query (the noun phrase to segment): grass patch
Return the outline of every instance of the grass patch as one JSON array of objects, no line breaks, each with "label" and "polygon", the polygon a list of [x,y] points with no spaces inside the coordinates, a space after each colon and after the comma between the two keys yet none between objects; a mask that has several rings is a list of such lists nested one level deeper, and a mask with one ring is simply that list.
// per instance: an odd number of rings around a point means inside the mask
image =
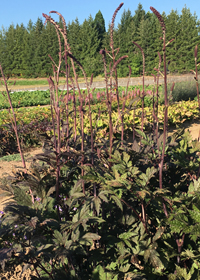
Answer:
[{"label": "grass patch", "polygon": [[[0,161],[4,161],[8,162],[13,161],[21,161],[21,157],[20,154],[14,154],[10,155],[7,155],[0,158]],[[28,154],[24,156],[26,157],[24,158],[26,158],[31,155],[29,154]]]},{"label": "grass patch", "polygon": [[[47,78],[37,78],[33,79],[11,79],[9,80],[9,84],[12,85],[15,81],[15,85],[12,86],[12,88],[19,86],[29,86],[34,85],[32,86],[38,85],[36,86],[48,85],[48,83]],[[104,81],[104,77],[100,76],[98,76],[93,79],[94,83],[96,81]],[[66,82],[66,78],[61,77],[60,80],[60,84],[64,84]],[[80,83],[85,83],[85,79],[83,78],[79,78],[78,81]],[[90,79],[91,78],[88,78],[88,82]]]},{"label": "grass patch", "polygon": [[[21,85],[48,85],[48,83],[46,79],[42,80],[36,80],[38,79],[30,80],[26,79],[28,80],[16,80],[16,83],[15,84],[16,86]],[[15,80],[12,80],[11,83],[15,81]]]}]

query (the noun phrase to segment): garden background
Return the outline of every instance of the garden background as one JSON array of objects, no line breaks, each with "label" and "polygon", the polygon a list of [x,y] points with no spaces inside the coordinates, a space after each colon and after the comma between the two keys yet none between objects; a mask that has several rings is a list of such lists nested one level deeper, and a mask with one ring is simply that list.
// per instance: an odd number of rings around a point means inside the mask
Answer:
[{"label": "garden background", "polygon": [[[31,19],[26,27],[23,24],[14,26],[12,23],[8,29],[2,28],[0,32],[0,59],[5,75],[30,78],[41,77],[52,75],[52,64],[48,55],[50,53],[55,62],[58,62],[58,41],[56,32],[54,28],[49,22],[44,26],[42,19],[38,18],[37,22],[33,23]],[[162,41],[160,38],[161,27],[155,15],[151,11],[146,12],[143,8],[140,3],[134,13],[128,9],[123,12],[120,23],[114,29],[114,43],[116,48],[119,48],[119,56],[128,54],[128,58],[122,61],[118,66],[118,77],[127,77],[129,69],[126,65],[132,66],[132,76],[138,76],[142,74],[142,56],[140,50],[131,41],[137,42],[143,49],[146,57],[146,74],[151,74],[153,69],[158,63],[158,59],[157,52],[161,50],[162,46]],[[168,64],[167,68],[170,73],[188,73],[194,67],[194,59],[193,54],[195,45],[199,42],[200,23],[195,13],[191,14],[190,9],[184,6],[180,14],[176,11],[172,10],[169,15],[162,14],[166,27],[166,38],[167,42],[171,38],[175,39],[166,52]],[[74,21],[67,23],[67,27],[68,41],[77,60],[81,62],[88,76],[92,74],[96,76],[104,74],[104,69],[99,52],[101,48],[105,49],[109,49],[110,27],[106,30],[104,18],[100,10],[93,19],[90,15],[81,25],[77,17]],[[77,68],[77,75],[82,76],[81,70]],[[59,23],[62,27],[61,19]]]}]

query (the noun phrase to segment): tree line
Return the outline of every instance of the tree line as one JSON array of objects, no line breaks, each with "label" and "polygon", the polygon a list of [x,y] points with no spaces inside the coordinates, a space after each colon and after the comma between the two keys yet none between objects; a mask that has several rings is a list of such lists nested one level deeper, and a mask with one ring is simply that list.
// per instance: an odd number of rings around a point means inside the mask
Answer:
[{"label": "tree line", "polygon": [[[57,35],[53,26],[48,23],[44,26],[42,18],[38,18],[35,24],[30,20],[26,28],[23,24],[14,26],[12,23],[8,29],[2,28],[0,31],[0,62],[7,76],[24,77],[28,78],[35,77],[44,77],[52,75],[52,62],[48,55],[49,53],[57,64],[58,60],[58,53],[59,49]],[[151,75],[158,66],[159,59],[158,52],[162,53],[161,27],[155,15],[150,12],[145,12],[141,4],[139,4],[133,16],[130,10],[124,10],[119,23],[114,30],[114,35],[115,49],[119,48],[118,58],[123,55],[128,55],[128,58],[122,60],[118,66],[118,75],[125,78],[129,72],[128,64],[132,70],[132,76],[139,76],[142,72],[142,57],[141,52],[133,43],[133,41],[137,43],[143,48],[145,56],[145,71],[147,75]],[[93,19],[91,15],[80,24],[78,18],[67,24],[68,40],[73,54],[77,60],[81,62],[88,76],[92,74],[95,76],[103,75],[104,71],[101,55],[99,53],[100,49],[105,49],[110,50],[110,25],[106,32],[105,21],[100,10]],[[173,10],[167,15],[164,12],[162,15],[165,21],[167,40],[175,39],[167,49],[168,71],[172,73],[186,73],[194,68],[194,46],[200,42],[200,23],[196,14],[191,14],[190,9],[185,6],[182,10],[180,15],[177,11]],[[82,76],[81,70],[77,65],[78,76]],[[59,24],[63,25],[60,19]],[[108,66],[109,64],[109,54],[108,57]]]}]

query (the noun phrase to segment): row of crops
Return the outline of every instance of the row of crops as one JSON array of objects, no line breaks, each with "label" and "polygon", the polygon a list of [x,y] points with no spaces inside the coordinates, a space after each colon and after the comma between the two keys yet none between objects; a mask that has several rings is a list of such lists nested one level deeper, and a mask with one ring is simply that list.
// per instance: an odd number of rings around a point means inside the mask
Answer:
[{"label": "row of crops", "polygon": [[[50,103],[50,95],[49,91],[27,91],[23,92],[10,93],[13,106],[15,111],[19,135],[24,148],[28,148],[40,145],[42,142],[39,135],[51,131],[51,121],[52,119]],[[128,90],[123,87],[119,87],[120,104],[120,108],[125,107],[121,112],[123,116],[123,122],[124,130],[130,133],[135,128],[141,128],[141,119],[142,114],[141,97],[142,88],[138,86],[136,87],[129,87]],[[92,118],[92,127],[97,130],[97,137],[108,137],[109,115],[107,107],[106,94],[105,89],[95,89],[90,95]],[[18,152],[15,136],[11,123],[12,118],[10,113],[8,101],[5,94],[0,95],[1,106],[0,115],[0,134],[1,140],[0,155]],[[198,102],[194,100],[190,101],[171,102],[168,109],[168,124],[176,126],[188,120],[197,119],[199,116]],[[144,108],[144,128],[148,130],[149,124],[153,124],[153,87],[150,86],[145,89]],[[74,118],[77,118],[77,129],[80,130],[79,111],[74,112],[74,94],[68,95],[69,127],[74,127]],[[114,92],[112,96],[112,119],[115,132],[120,132],[121,126],[119,116],[117,100]],[[84,90],[82,90],[84,115],[84,131],[87,135],[90,131],[89,112],[89,105],[88,107],[89,98]],[[159,91],[158,112],[157,116],[161,130],[164,118],[164,107],[161,87]],[[59,95],[61,107],[61,116],[64,121],[66,118],[66,92],[59,91]],[[77,106],[80,105],[78,93],[75,96]]]},{"label": "row of crops", "polygon": [[[50,119],[51,115],[50,104],[50,94],[49,90],[45,91],[40,91],[23,91],[10,93],[12,104],[15,109],[18,124],[28,124],[34,120],[41,121],[45,119]],[[186,120],[198,117],[198,106],[197,101],[188,99],[188,101],[172,102],[168,110],[169,119],[168,117],[169,124],[177,124],[182,123]],[[95,89],[90,95],[90,101],[92,106],[93,120],[98,119],[98,125],[106,124],[108,120],[107,116],[106,89]],[[136,109],[134,111],[134,120],[136,124],[140,124],[141,108],[141,99],[137,99],[141,94],[142,90],[142,86],[131,86],[127,89],[124,87],[119,87],[120,105],[122,105],[126,99],[126,109],[130,107],[130,101],[133,105],[133,100],[137,100],[134,105]],[[0,96],[0,126],[10,123],[10,116],[8,110],[10,107],[6,93],[2,93]],[[147,122],[152,122],[153,87],[148,85],[145,89],[144,105],[145,109],[145,117]],[[162,95],[162,86],[159,90],[159,115],[158,113],[159,122],[162,122],[163,117],[164,99]],[[112,96],[112,103],[113,121],[117,122],[118,118],[117,111],[117,101],[114,93]],[[123,112],[124,116],[124,122],[128,124],[133,120],[133,114],[126,110]],[[85,90],[81,90],[82,92],[84,103],[84,110],[87,111],[89,98]],[[73,110],[74,96],[72,92],[68,97],[69,110]],[[66,93],[62,91],[59,91],[59,96],[61,104],[65,104]],[[76,93],[75,96],[77,106],[80,103],[78,93]],[[99,111],[101,111],[101,119],[98,118]],[[87,120],[87,114],[85,114],[86,118]]]},{"label": "row of crops", "polygon": [[[180,124],[187,120],[197,119],[199,116],[198,102],[194,100],[192,101],[183,101],[173,104],[169,106],[168,115],[168,121],[170,125]],[[39,105],[36,107],[20,108],[15,110],[17,120],[17,124],[28,124],[35,121],[42,121],[46,119],[50,121],[51,117],[51,110],[50,106],[46,106],[42,107]],[[106,104],[99,103],[92,106],[92,115],[93,119],[95,125],[100,126],[108,124],[108,113],[106,109]],[[141,120],[141,108],[137,108],[134,115],[125,112],[124,117],[124,122],[126,125],[131,127],[131,122],[133,122],[133,117],[136,125],[139,125]],[[0,126],[2,127],[3,125],[10,124],[10,114],[8,110],[4,109],[0,111]],[[145,117],[146,123],[152,122],[152,107],[145,107]],[[164,105],[160,105],[158,118],[161,124],[163,120]],[[112,114],[114,126],[118,121],[118,114],[115,110]],[[101,110],[101,118],[98,118],[99,110]],[[113,108],[116,109],[116,101],[113,105]],[[88,120],[87,114],[85,114],[85,120]],[[88,124],[89,127],[89,121]]]},{"label": "row of crops", "polygon": [[[14,108],[25,107],[35,106],[42,105],[50,105],[50,94],[49,90],[46,91],[42,90],[30,91],[26,90],[28,91],[24,91],[14,92],[10,93],[12,104]],[[104,89],[94,89],[92,93],[90,95],[91,102],[95,104],[98,103],[102,102],[102,100],[105,100],[106,96],[106,90]],[[141,86],[135,86],[137,87],[130,86],[127,92],[125,87],[119,87],[119,93],[121,97],[124,97],[126,94],[132,97],[139,95],[142,89]],[[1,95],[0,93],[0,109],[7,109],[10,107],[6,93],[2,93]],[[146,87],[147,96],[146,101],[148,98],[152,93],[152,86],[147,86],[149,87]],[[82,93],[84,97],[85,103],[89,102],[88,101],[88,97],[86,92],[82,89]],[[65,92],[60,90],[59,93],[60,99],[65,96]],[[74,97],[73,93],[69,94],[69,102],[72,102]],[[79,103],[78,95],[77,91],[75,94],[76,98],[77,96],[77,100]]]}]

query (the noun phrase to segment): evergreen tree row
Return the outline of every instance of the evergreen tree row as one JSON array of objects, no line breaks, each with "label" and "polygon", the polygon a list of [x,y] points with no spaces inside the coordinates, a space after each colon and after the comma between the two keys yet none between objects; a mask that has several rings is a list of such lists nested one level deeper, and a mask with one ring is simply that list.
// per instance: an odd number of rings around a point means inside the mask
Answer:
[{"label": "evergreen tree row", "polygon": [[[52,63],[48,55],[49,53],[57,64],[58,60],[58,53],[59,49],[57,35],[53,26],[48,23],[44,25],[42,19],[39,18],[35,24],[30,20],[26,28],[23,24],[14,26],[13,24],[7,29],[2,28],[0,32],[0,61],[7,76],[32,77],[44,77],[52,75]],[[123,55],[128,55],[128,59],[122,60],[118,67],[118,73],[120,77],[126,77],[129,72],[128,64],[132,69],[132,76],[139,76],[142,72],[142,56],[140,51],[132,42],[136,42],[144,49],[146,65],[145,71],[147,75],[152,73],[154,68],[158,66],[158,51],[162,52],[161,28],[157,18],[152,12],[145,12],[140,3],[133,16],[129,9],[123,12],[120,22],[114,31],[114,36],[115,48],[119,48],[118,58]],[[90,16],[81,25],[77,18],[67,25],[68,38],[72,53],[82,64],[88,76],[93,73],[94,76],[103,75],[103,64],[99,52],[101,48],[105,48],[110,51],[110,26],[106,32],[105,23],[101,10],[96,15],[94,19]],[[200,42],[200,23],[195,13],[191,14],[190,9],[185,6],[179,15],[177,11],[172,10],[169,15],[162,14],[165,21],[167,32],[167,40],[175,39],[167,49],[168,69],[170,73],[185,73],[194,68],[194,46]],[[76,67],[80,77],[82,75],[81,70]]]}]

